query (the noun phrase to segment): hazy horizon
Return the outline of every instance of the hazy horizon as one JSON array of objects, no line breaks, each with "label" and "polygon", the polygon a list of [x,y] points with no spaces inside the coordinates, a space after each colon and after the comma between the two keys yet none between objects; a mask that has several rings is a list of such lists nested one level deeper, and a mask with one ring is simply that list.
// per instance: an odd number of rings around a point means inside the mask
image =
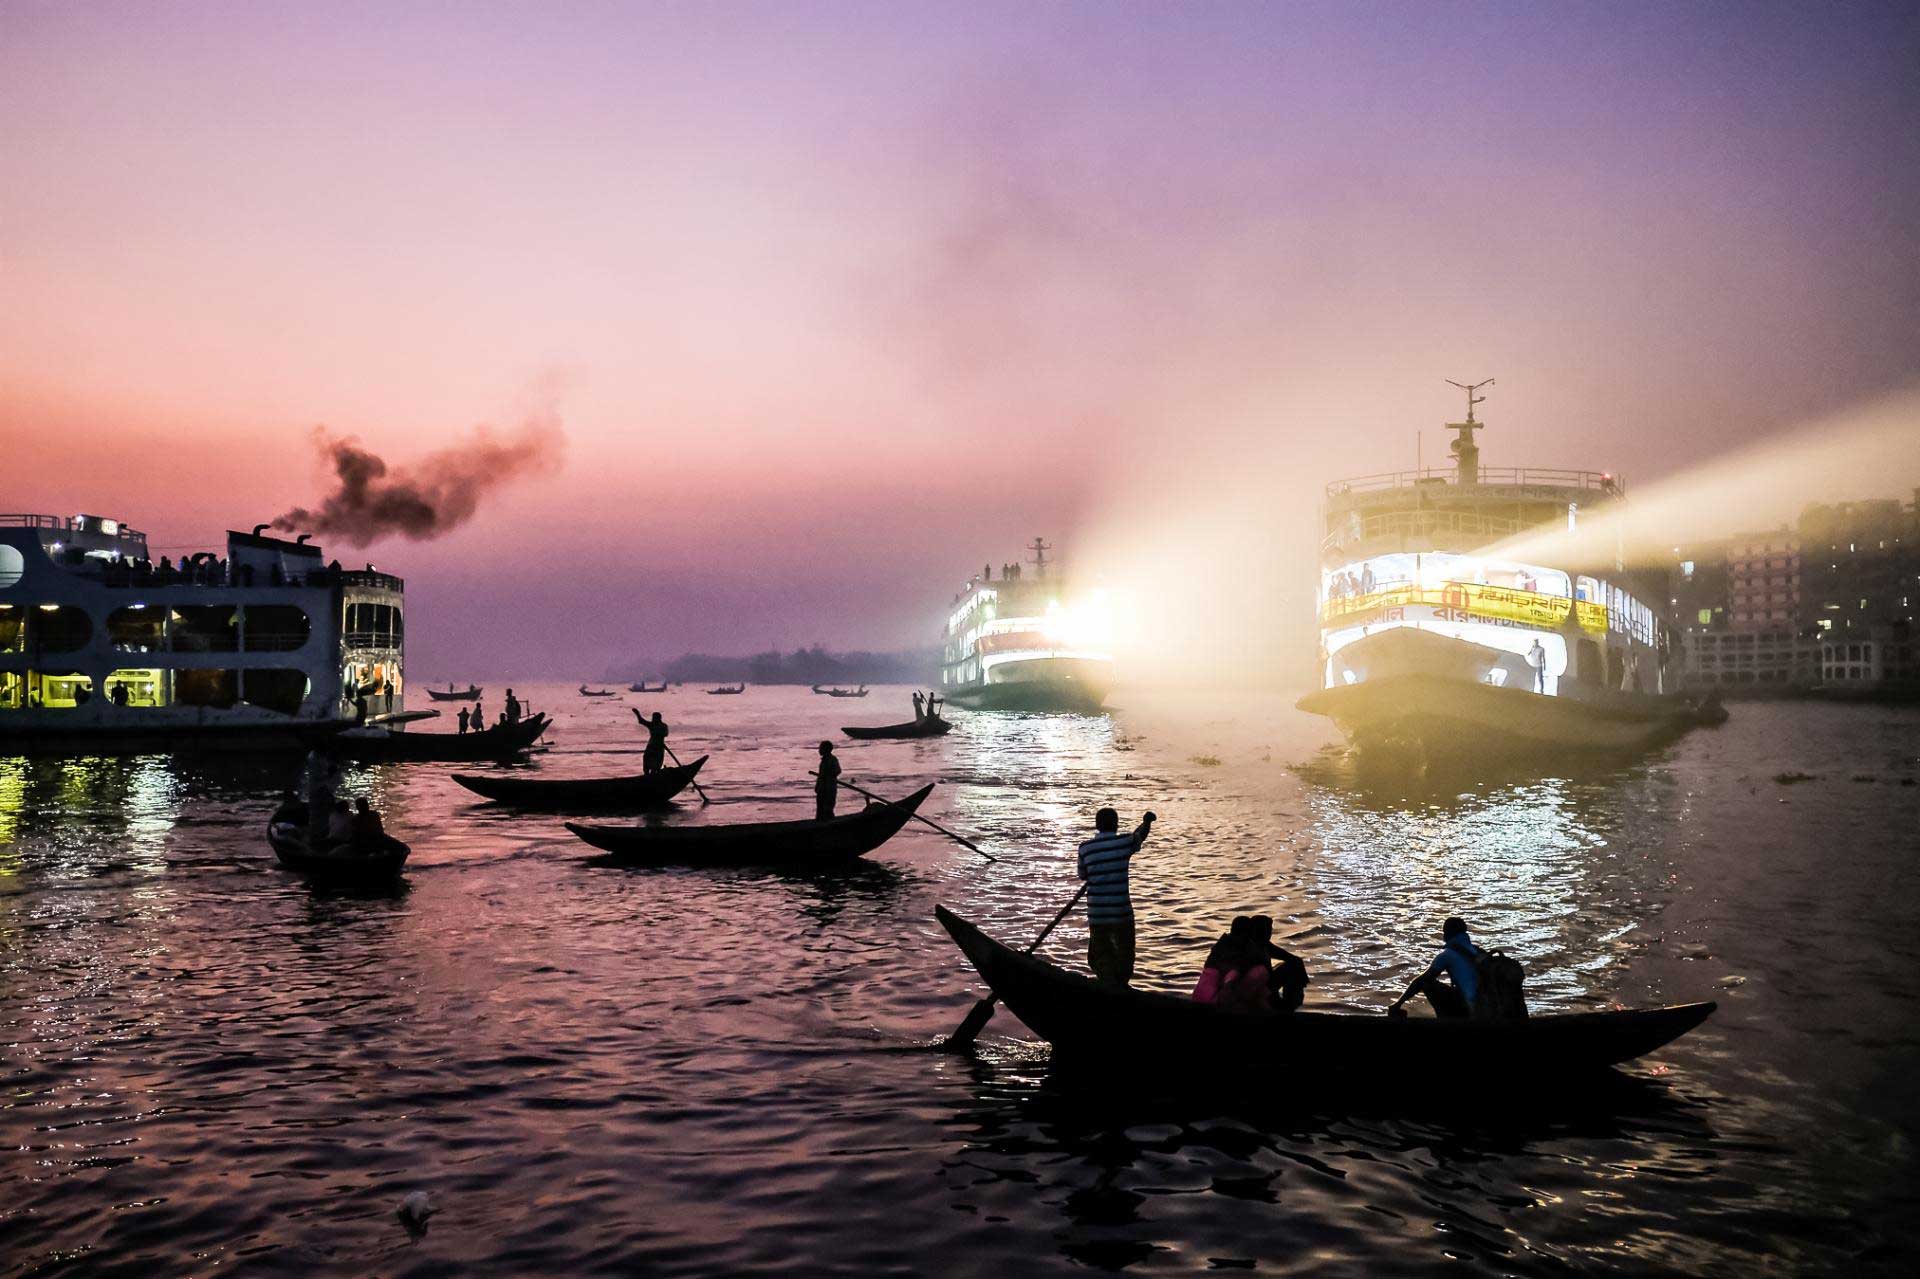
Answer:
[{"label": "hazy horizon", "polygon": [[[0,435],[12,464],[0,507],[125,518],[164,547],[217,548],[221,534],[323,502],[332,478],[315,427],[404,467],[462,445],[482,423],[510,443],[527,422],[551,425],[552,448],[489,468],[468,516],[433,540],[325,541],[327,554],[407,578],[410,670],[561,679],[682,652],[926,647],[965,577],[1044,534],[1067,556],[1145,591],[1140,621],[1170,627],[1184,661],[1237,618],[1234,655],[1281,645],[1288,618],[1310,642],[1314,501],[1328,479],[1376,471],[1439,461],[1460,398],[1441,380],[1491,377],[1485,462],[1614,470],[1641,493],[1721,478],[1711,503],[1729,521],[1746,514],[1740,457],[1847,447],[1847,415],[1920,385],[1920,21],[1911,5],[1357,8],[1349,5],[569,6],[565,9],[0,3]],[[1880,464],[1805,479],[1807,501],[1911,495],[1920,419],[1899,399],[1876,439],[1916,446]]]}]

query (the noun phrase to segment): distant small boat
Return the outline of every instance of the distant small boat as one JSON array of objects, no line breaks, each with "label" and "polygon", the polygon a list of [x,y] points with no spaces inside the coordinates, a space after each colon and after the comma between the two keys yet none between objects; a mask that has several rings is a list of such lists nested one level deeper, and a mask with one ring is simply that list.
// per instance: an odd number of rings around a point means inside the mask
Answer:
[{"label": "distant small boat", "polygon": [[385,835],[377,846],[365,849],[349,846],[333,851],[314,852],[309,848],[308,809],[304,803],[283,804],[270,819],[267,839],[282,867],[306,875],[313,882],[334,885],[363,885],[387,883],[397,878],[410,853],[409,845]]},{"label": "distant small boat", "polygon": [[849,737],[857,740],[926,738],[941,736],[952,730],[952,724],[936,715],[917,720],[882,726],[844,726],[841,731]]},{"label": "distant small boat", "polygon": [[667,691],[668,683],[664,680],[656,686],[650,686],[643,681],[638,683],[630,683],[628,691],[636,693],[662,693]]},{"label": "distant small boat", "polygon": [[838,698],[863,698],[867,696],[869,691],[863,683],[857,690],[849,690],[837,687],[831,688],[824,688],[819,685],[811,685],[811,690],[814,694]]},{"label": "distant small boat", "polygon": [[717,866],[762,865],[796,868],[828,866],[860,857],[885,843],[901,829],[934,788],[931,783],[908,797],[888,804],[870,803],[859,812],[830,819],[720,825],[656,826],[604,826],[567,823],[567,829],[586,842],[609,852],[615,864]]},{"label": "distant small boat", "polygon": [[526,751],[551,722],[541,713],[529,718],[468,733],[393,731],[370,727],[342,732],[330,740],[325,748],[346,758],[369,763],[436,761],[475,762],[510,759]]},{"label": "distant small boat", "polygon": [[579,695],[586,697],[611,697],[617,695],[618,690],[589,690],[584,684],[579,687]]},{"label": "distant small boat", "polygon": [[641,812],[665,804],[692,782],[708,757],[702,756],[683,766],[668,767],[651,774],[596,778],[555,778],[453,774],[453,780],[467,789],[496,802],[527,810],[576,813],[606,813]]},{"label": "distant small boat", "polygon": [[470,686],[463,690],[455,690],[450,683],[448,691],[435,690],[430,688],[426,690],[430,699],[437,701],[476,701],[484,690],[478,686]]},{"label": "distant small boat", "polygon": [[745,692],[746,685],[742,683],[736,686],[724,686],[707,690],[708,695],[736,695]]}]

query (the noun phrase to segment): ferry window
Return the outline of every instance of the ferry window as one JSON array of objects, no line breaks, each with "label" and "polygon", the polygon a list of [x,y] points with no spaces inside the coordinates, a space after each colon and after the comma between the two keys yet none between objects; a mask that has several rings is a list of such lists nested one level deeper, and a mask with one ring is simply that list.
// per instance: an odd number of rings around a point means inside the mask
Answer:
[{"label": "ferry window", "polygon": [[0,604],[0,653],[24,652],[24,611],[18,606]]},{"label": "ferry window", "polygon": [[170,649],[176,652],[232,652],[238,649],[237,609],[233,606],[180,605],[170,611]]},{"label": "ferry window", "polygon": [[25,678],[18,672],[0,672],[0,710],[16,710],[22,707],[26,698]]},{"label": "ferry window", "polygon": [[70,709],[86,704],[92,698],[92,681],[90,677],[72,672],[29,672],[28,677],[28,706],[55,709]]},{"label": "ferry window", "polygon": [[117,669],[110,673],[104,681],[105,695],[114,705],[136,707],[159,707],[165,705],[164,672],[158,669]]},{"label": "ferry window", "polygon": [[19,582],[24,575],[25,562],[23,557],[14,546],[0,544],[0,590],[10,588]]},{"label": "ferry window", "polygon": [[93,628],[92,621],[84,609],[78,607],[41,605],[27,610],[28,648],[42,652],[72,652],[85,646],[92,637]]},{"label": "ferry window", "polygon": [[158,652],[163,648],[164,626],[167,610],[163,607],[150,607],[143,605],[130,605],[115,610],[107,619],[108,637],[115,650],[125,652]]},{"label": "ferry window", "polygon": [[270,668],[244,671],[242,700],[253,706],[290,715],[296,714],[311,690],[311,683],[304,671],[293,668]]},{"label": "ferry window", "polygon": [[248,605],[244,613],[244,648],[249,651],[293,651],[305,646],[311,631],[310,621],[304,611],[294,605]]},{"label": "ferry window", "polygon": [[238,700],[238,671],[223,669],[182,670],[174,671],[174,700],[177,704],[221,708],[232,707]]}]

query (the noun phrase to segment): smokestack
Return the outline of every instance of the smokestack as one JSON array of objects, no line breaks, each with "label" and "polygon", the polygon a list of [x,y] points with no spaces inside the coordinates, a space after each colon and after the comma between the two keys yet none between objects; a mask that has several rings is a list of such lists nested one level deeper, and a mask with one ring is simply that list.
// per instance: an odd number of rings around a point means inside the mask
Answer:
[{"label": "smokestack", "polygon": [[270,523],[261,523],[255,525],[252,531],[252,535],[258,537],[267,529],[271,527]]}]

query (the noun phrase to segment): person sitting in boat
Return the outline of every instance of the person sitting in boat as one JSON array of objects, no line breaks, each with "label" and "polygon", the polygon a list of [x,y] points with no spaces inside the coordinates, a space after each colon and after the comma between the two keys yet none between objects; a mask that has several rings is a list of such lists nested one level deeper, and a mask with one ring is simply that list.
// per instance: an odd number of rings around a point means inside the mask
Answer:
[{"label": "person sitting in boat", "polygon": [[359,797],[351,821],[351,840],[356,847],[365,850],[377,848],[385,842],[385,832],[382,820],[378,813],[372,809],[367,797]]},{"label": "person sitting in boat", "polygon": [[[1443,924],[1444,945],[1425,971],[1411,982],[1403,993],[1387,1010],[1389,1016],[1405,1016],[1402,1005],[1416,993],[1424,993],[1437,1017],[1452,1019],[1469,1018],[1478,993],[1479,967],[1483,952],[1471,942],[1465,922],[1460,917],[1448,917]],[[1451,979],[1451,985],[1441,980],[1443,975]]]},{"label": "person sitting in boat", "polygon": [[326,829],[326,842],[333,845],[344,845],[353,842],[355,834],[355,826],[352,809],[344,798],[336,798],[333,802]]},{"label": "person sitting in boat", "polygon": [[1266,996],[1267,1006],[1277,1011],[1294,1011],[1304,1002],[1304,991],[1310,980],[1303,959],[1272,942],[1273,921],[1266,915],[1256,915],[1251,918],[1251,934],[1257,951],[1268,968]]},{"label": "person sitting in boat", "polygon": [[648,734],[648,740],[643,752],[643,773],[651,775],[663,770],[667,746],[666,741],[669,734],[669,728],[659,711],[654,711],[650,718],[641,722]]},{"label": "person sitting in boat", "polygon": [[458,734],[466,734],[469,730],[469,723],[470,717],[468,708],[462,707],[458,714]]},{"label": "person sitting in boat", "polygon": [[827,821],[834,816],[841,766],[833,751],[833,743],[823,740],[819,746],[820,762],[816,774],[816,820]]},{"label": "person sitting in boat", "polygon": [[1239,916],[1232,921],[1229,932],[1218,938],[1210,950],[1192,995],[1194,1002],[1233,1007],[1243,1006],[1245,989],[1254,983],[1242,983],[1252,964],[1251,917]]}]

